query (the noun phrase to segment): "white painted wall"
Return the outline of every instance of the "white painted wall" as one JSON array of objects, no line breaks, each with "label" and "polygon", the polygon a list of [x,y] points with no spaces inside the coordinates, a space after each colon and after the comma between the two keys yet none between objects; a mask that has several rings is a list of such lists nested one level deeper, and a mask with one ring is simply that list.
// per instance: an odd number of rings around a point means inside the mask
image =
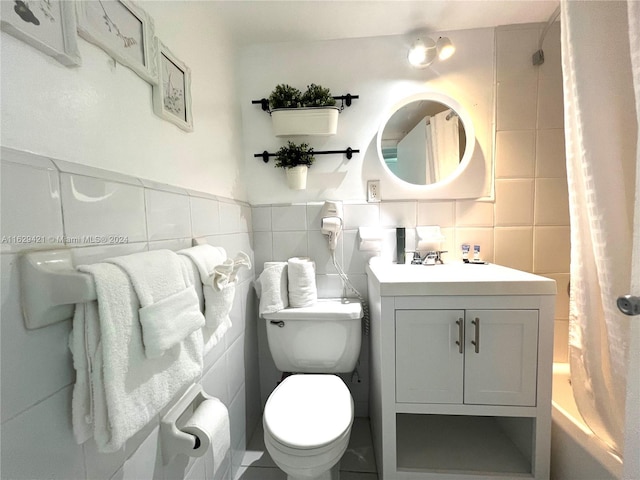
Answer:
[{"label": "white painted wall", "polygon": [[[402,35],[318,42],[276,44],[247,47],[240,51],[239,71],[246,172],[249,199],[252,204],[265,204],[314,201],[333,199],[360,201],[365,199],[366,180],[380,178],[382,198],[424,198],[414,192],[403,195],[393,182],[387,181],[376,151],[376,135],[381,122],[392,105],[404,98],[421,91],[432,90],[456,98],[472,117],[480,146],[486,158],[491,159],[493,149],[492,128],[494,101],[494,29],[478,29],[444,33],[457,45],[457,54],[446,62],[437,62],[427,69],[417,70],[409,66],[406,57],[411,39]],[[331,89],[333,95],[355,94],[361,97],[341,113],[337,135],[330,137],[301,137],[317,150],[343,149],[350,146],[361,151],[349,161],[342,155],[318,156],[309,173],[307,191],[291,191],[286,186],[282,170],[273,168],[273,160],[267,165],[252,155],[267,150],[274,153],[285,141],[273,135],[269,116],[250,101],[267,97],[278,83],[287,83],[302,90],[312,82]]]},{"label": "white painted wall", "polygon": [[69,68],[2,31],[1,38],[2,75],[1,116],[1,144],[5,146],[192,189],[241,200],[246,199],[246,191],[241,178],[241,126],[234,73],[234,50],[225,27],[215,14],[214,3],[193,1],[171,2],[147,1],[140,4],[155,20],[156,34],[192,71],[192,90],[194,131],[188,134],[153,114],[151,86],[127,68],[114,63],[104,51],[82,39],[78,39],[83,65],[77,68]]}]

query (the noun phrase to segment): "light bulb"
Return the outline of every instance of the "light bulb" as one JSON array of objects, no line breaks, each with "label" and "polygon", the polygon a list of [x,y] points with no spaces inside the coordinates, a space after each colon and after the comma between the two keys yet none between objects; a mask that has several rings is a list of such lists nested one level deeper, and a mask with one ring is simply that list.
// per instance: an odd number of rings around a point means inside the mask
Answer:
[{"label": "light bulb", "polygon": [[427,37],[424,39],[417,39],[410,48],[408,55],[408,60],[411,65],[417,68],[425,68],[433,62],[436,56],[436,46],[434,41],[431,38]]},{"label": "light bulb", "polygon": [[440,37],[436,43],[438,54],[439,60],[445,60],[451,57],[455,52],[455,48],[454,46],[448,37]]}]

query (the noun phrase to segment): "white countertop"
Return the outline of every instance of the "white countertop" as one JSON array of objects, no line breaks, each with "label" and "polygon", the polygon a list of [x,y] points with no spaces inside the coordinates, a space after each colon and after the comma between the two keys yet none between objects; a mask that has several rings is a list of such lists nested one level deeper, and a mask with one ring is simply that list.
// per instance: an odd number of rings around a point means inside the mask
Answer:
[{"label": "white countertop", "polygon": [[449,295],[556,295],[556,285],[554,280],[537,275],[493,264],[480,264],[450,263],[426,266],[420,265],[402,265],[382,263],[379,258],[374,258],[367,267],[367,276],[380,285],[380,296]]}]

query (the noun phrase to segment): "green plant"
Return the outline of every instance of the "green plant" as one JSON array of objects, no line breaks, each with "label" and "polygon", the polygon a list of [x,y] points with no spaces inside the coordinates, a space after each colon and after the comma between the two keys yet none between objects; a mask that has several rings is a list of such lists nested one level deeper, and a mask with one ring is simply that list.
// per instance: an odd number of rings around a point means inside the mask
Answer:
[{"label": "green plant", "polygon": [[269,97],[269,104],[271,109],[284,108],[296,108],[302,106],[301,101],[302,93],[297,88],[284,84],[278,84]]},{"label": "green plant", "polygon": [[302,106],[307,107],[313,107],[334,106],[337,101],[333,98],[329,89],[312,83],[312,84],[308,86],[301,98]]},{"label": "green plant", "polygon": [[292,168],[299,165],[311,166],[315,160],[313,153],[313,148],[309,148],[309,145],[305,143],[298,144],[288,141],[286,146],[281,147],[276,153],[275,167],[280,168]]}]

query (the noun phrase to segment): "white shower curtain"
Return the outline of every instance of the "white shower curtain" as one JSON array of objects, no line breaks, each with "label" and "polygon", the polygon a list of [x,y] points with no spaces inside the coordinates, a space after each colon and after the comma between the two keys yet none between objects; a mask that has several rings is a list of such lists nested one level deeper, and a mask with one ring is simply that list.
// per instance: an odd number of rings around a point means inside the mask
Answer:
[{"label": "white shower curtain", "polygon": [[631,50],[637,52],[638,42],[630,46],[626,2],[587,2],[562,0],[562,62],[564,85],[565,130],[571,223],[570,362],[574,394],[580,411],[590,428],[618,454],[623,455],[626,387],[629,363],[630,318],[619,312],[616,305],[617,297],[631,292],[631,269],[633,221],[635,192],[636,146],[638,131],[631,65]]},{"label": "white shower curtain", "polygon": [[427,127],[431,132],[431,145],[433,164],[436,182],[447,178],[453,173],[460,163],[459,134],[459,127],[458,116],[449,109],[431,116],[430,123]]}]

